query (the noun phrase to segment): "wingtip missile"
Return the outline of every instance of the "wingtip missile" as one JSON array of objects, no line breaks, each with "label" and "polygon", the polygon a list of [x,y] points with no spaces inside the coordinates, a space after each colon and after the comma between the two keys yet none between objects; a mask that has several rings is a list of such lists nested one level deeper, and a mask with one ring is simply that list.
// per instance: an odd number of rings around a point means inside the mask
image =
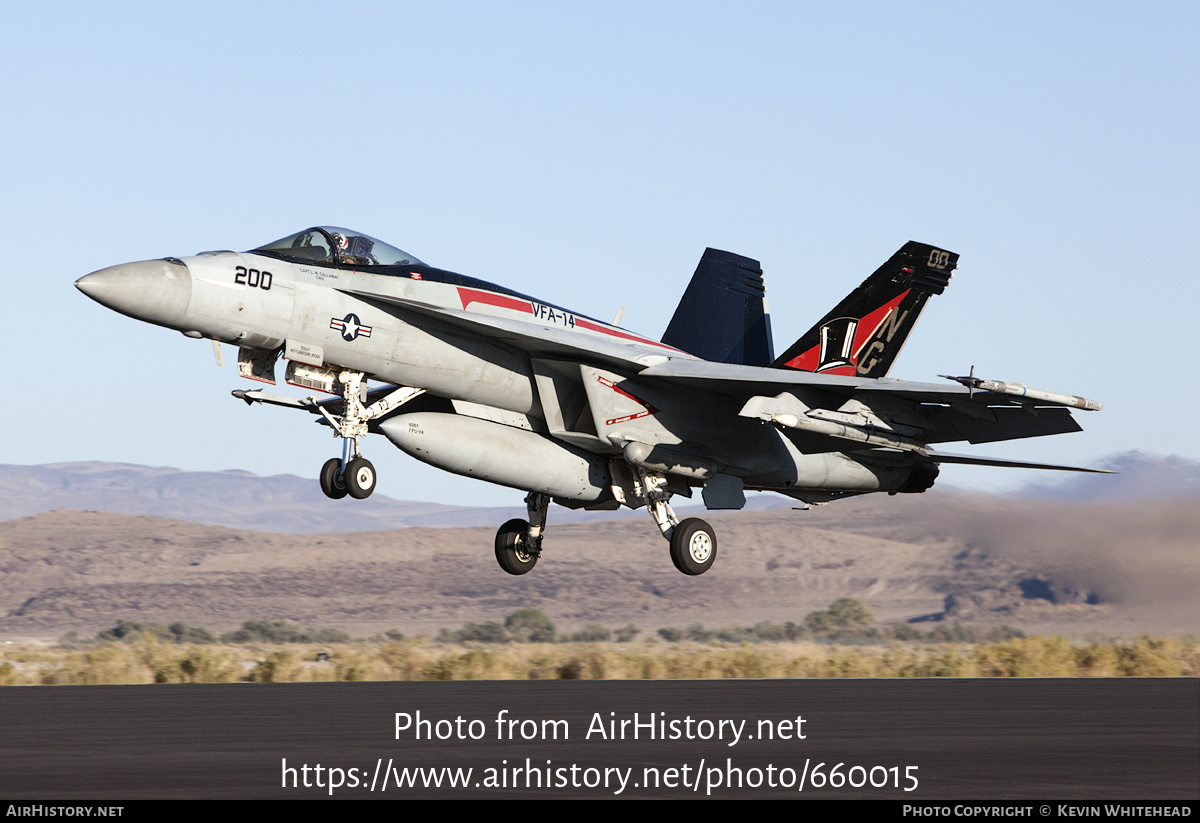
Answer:
[{"label": "wingtip missile", "polygon": [[966,376],[938,375],[940,377],[957,382],[968,388],[1023,398],[1037,402],[1066,406],[1083,410],[1096,411],[1101,410],[1102,406],[1100,402],[1081,397],[1033,389],[1018,383],[1012,383],[978,378],[973,375]]}]

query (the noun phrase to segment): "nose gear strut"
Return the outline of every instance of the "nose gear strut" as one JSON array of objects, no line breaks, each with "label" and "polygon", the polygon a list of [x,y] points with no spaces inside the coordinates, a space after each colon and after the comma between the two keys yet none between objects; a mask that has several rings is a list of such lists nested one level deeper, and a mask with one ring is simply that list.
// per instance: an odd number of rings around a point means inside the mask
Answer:
[{"label": "nose gear strut", "polygon": [[316,408],[343,441],[341,458],[332,458],[323,465],[320,474],[320,485],[326,496],[336,499],[349,495],[358,499],[365,499],[373,492],[376,484],[376,474],[373,464],[362,455],[359,442],[368,432],[368,423],[424,393],[424,389],[400,387],[368,406],[364,404],[366,397],[364,373],[345,370],[338,375],[338,381],[342,384],[343,414],[337,419],[321,404]]}]

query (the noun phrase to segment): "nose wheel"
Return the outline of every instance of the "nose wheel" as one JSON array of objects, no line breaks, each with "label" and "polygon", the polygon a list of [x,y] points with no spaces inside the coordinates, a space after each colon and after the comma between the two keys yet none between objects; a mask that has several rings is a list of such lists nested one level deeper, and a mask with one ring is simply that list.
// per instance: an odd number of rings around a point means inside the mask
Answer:
[{"label": "nose wheel", "polygon": [[320,485],[324,494],[333,499],[339,499],[347,495],[356,499],[366,499],[374,491],[377,480],[376,470],[371,462],[361,455],[359,443],[368,434],[368,422],[393,410],[424,393],[424,389],[400,386],[369,406],[364,406],[366,395],[363,373],[344,371],[337,378],[343,387],[343,413],[340,419],[330,414],[322,404],[315,407],[343,442],[342,457],[329,459],[323,466],[320,475]]},{"label": "nose wheel", "polygon": [[360,456],[352,459],[343,470],[341,458],[332,458],[323,465],[319,475],[320,486],[323,493],[331,499],[341,499],[348,495],[356,499],[364,499],[370,496],[375,489],[377,477],[373,464],[368,460]]},{"label": "nose wheel", "polygon": [[376,483],[376,472],[370,461],[360,456],[351,460],[343,472],[344,484],[350,496],[357,499],[366,499],[374,491]]},{"label": "nose wheel", "polygon": [[320,486],[323,493],[331,499],[342,499],[349,493],[346,485],[342,470],[340,458],[332,458],[323,465],[319,475]]},{"label": "nose wheel", "polygon": [[397,386],[367,406],[367,393],[364,373],[345,370],[337,372],[335,367],[308,368],[301,374],[297,363],[291,362],[288,368],[288,382],[296,385],[319,386],[330,393],[334,383],[341,383],[342,415],[335,417],[326,406],[331,402],[318,402],[311,396],[303,401],[259,391],[234,391],[233,395],[249,404],[263,403],[307,410],[323,417],[335,435],[343,441],[341,458],[331,458],[323,464],[318,475],[321,492],[331,499],[341,499],[347,496],[363,500],[373,494],[377,481],[377,473],[372,463],[361,455],[360,442],[369,432],[369,422],[394,411],[404,404],[425,393],[425,389]]}]

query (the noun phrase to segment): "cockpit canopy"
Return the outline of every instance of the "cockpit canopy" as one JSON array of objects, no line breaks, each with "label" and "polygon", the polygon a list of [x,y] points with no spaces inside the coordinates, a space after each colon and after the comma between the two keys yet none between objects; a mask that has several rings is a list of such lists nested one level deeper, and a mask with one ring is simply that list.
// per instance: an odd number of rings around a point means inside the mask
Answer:
[{"label": "cockpit canopy", "polygon": [[298,261],[322,264],[338,264],[357,267],[403,265],[425,265],[422,261],[404,251],[369,236],[339,227],[324,226],[310,228],[253,250],[270,252],[275,256]]}]

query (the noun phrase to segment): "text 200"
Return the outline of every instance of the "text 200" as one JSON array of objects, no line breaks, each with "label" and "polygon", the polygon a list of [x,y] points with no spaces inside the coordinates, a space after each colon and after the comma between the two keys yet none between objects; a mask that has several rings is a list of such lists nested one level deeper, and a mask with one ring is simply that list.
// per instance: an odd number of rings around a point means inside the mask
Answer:
[{"label": "text 200", "polygon": [[242,266],[235,267],[235,283],[265,290],[270,290],[272,282],[272,274],[268,271],[255,269]]}]

